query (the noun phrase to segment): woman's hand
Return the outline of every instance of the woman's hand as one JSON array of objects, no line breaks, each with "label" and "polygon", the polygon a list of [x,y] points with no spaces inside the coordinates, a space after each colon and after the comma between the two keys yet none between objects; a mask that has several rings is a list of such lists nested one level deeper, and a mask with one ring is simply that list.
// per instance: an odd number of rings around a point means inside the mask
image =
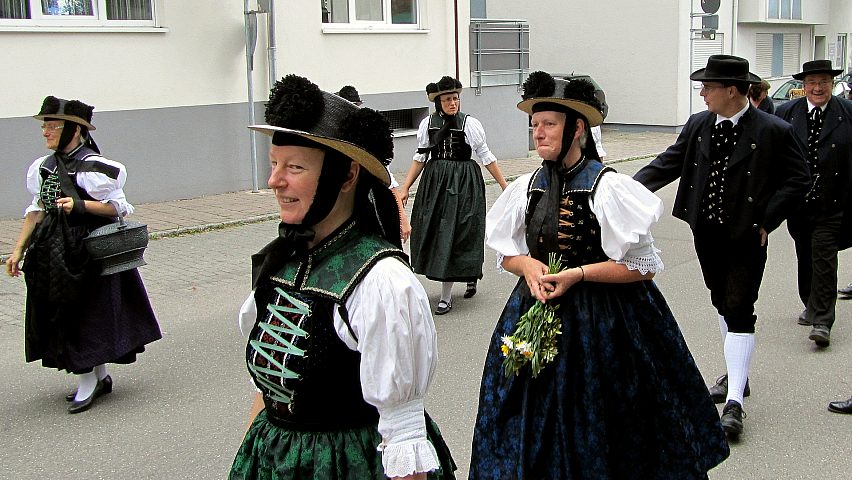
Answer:
[{"label": "woman's hand", "polygon": [[400,187],[398,190],[398,195],[399,199],[403,206],[407,206],[407,201],[409,197],[409,189],[407,188]]},{"label": "woman's hand", "polygon": [[419,473],[417,473],[409,475],[402,477],[393,477],[394,480],[426,480],[427,478],[427,473],[423,472]]},{"label": "woman's hand", "polygon": [[15,249],[10,256],[6,261],[6,268],[7,274],[11,277],[18,277],[20,274],[20,270],[19,266],[21,259],[22,261],[23,253],[21,249]]},{"label": "woman's hand", "polygon": [[74,199],[70,197],[61,197],[56,200],[57,209],[58,208],[62,209],[66,214],[66,215],[71,214],[72,210],[74,206]]},{"label": "woman's hand", "polygon": [[541,281],[545,288],[544,297],[549,300],[560,297],[570,288],[574,285],[582,281],[584,277],[584,272],[580,266],[575,268],[571,268],[555,274],[546,274],[541,277]]},{"label": "woman's hand", "polygon": [[410,236],[411,232],[411,227],[410,223],[405,215],[404,221],[401,225],[401,239],[403,243],[407,242]]},{"label": "woman's hand", "polygon": [[531,257],[525,256],[523,257],[512,257],[518,259],[523,259],[522,274],[525,279],[531,293],[539,301],[544,302],[547,300],[546,291],[555,287],[552,285],[543,285],[543,278],[546,274],[548,270],[547,265]]}]

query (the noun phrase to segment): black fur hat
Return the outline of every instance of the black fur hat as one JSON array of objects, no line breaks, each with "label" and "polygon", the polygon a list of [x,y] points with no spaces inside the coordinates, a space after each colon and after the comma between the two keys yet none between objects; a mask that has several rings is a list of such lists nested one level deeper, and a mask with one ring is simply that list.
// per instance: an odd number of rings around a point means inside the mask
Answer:
[{"label": "black fur hat", "polygon": [[429,83],[426,87],[426,91],[429,101],[433,101],[440,95],[451,93],[460,93],[463,87],[460,81],[449,76],[444,76],[436,83]]},{"label": "black fur hat", "polygon": [[71,121],[85,127],[90,131],[97,130],[91,123],[94,107],[86,104],[78,100],[67,100],[48,95],[44,100],[39,113],[32,117],[39,120],[54,119]]},{"label": "black fur hat", "polygon": [[268,125],[255,125],[248,128],[273,136],[277,131],[297,136],[338,152],[358,163],[385,185],[390,185],[390,175],[385,167],[393,159],[393,146],[390,125],[382,114],[369,108],[360,108],[337,95],[325,92],[306,78],[291,74],[275,83],[272,89],[265,116]]},{"label": "black fur hat", "polygon": [[599,126],[603,121],[601,103],[595,95],[595,86],[587,80],[582,78],[567,79],[563,78],[555,78],[543,71],[537,71],[531,73],[523,85],[522,101],[516,106],[521,110],[531,115],[535,111],[547,110],[549,105],[570,109],[582,115],[588,122],[590,127]]}]

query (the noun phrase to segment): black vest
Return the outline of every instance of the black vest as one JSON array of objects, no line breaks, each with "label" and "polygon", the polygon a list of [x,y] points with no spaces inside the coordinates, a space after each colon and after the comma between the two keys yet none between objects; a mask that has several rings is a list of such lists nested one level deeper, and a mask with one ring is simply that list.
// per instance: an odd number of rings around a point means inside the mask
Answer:
[{"label": "black vest", "polygon": [[436,140],[437,134],[441,131],[448,119],[436,113],[431,115],[428,129],[430,145],[432,147],[430,151],[430,159],[467,160],[471,160],[472,149],[466,141],[464,130],[468,115],[460,112],[454,116],[456,125],[450,126],[445,136],[439,140]]},{"label": "black vest", "polygon": [[355,287],[378,261],[391,255],[405,261],[405,254],[385,240],[359,230],[354,222],[349,222],[302,257],[294,258],[270,278],[260,279],[255,294],[258,316],[246,349],[247,365],[255,383],[262,393],[268,416],[272,422],[296,430],[327,431],[362,427],[378,423],[378,411],[363,400],[360,380],[360,353],[349,349],[336,333],[333,323],[334,309],[338,310],[349,328],[350,336],[357,338],[349,325],[345,304]]}]

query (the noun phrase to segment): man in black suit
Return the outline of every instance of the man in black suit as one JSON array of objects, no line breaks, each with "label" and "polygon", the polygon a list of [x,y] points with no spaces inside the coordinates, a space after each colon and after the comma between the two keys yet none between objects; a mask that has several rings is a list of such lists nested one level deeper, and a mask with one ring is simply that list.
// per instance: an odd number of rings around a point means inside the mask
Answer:
[{"label": "man in black suit", "polygon": [[852,183],[852,101],[832,95],[834,77],[841,73],[842,69],[833,69],[830,60],[816,60],[803,63],[803,71],[792,76],[803,82],[805,97],[788,102],[778,108],[776,115],[792,124],[798,142],[805,151],[811,174],[813,186],[802,205],[788,220],[788,229],[795,242],[798,267],[798,292],[806,309],[799,318],[799,324],[813,326],[808,337],[820,347],[827,347],[830,343],[830,334],[835,318],[838,259],[838,251],[842,242],[841,227]]},{"label": "man in black suit", "polygon": [[714,55],[708,59],[707,67],[693,73],[689,79],[702,82],[701,94],[709,110],[690,116],[676,142],[633,177],[654,192],[680,177],[672,214],[690,224],[705,283],[711,294],[711,301],[718,312],[727,370],[709,390],[716,403],[726,402],[721,419],[723,427],[729,436],[736,437],[743,431],[743,396],[749,394],[747,382],[751,357],[754,348],[756,315],[754,309],[766,261],[768,233],[778,227],[809,189],[809,175],[802,150],[797,143],[790,125],[752,106],[746,96],[750,85],[761,82],[760,78],[749,72],[748,60],[734,56]]}]

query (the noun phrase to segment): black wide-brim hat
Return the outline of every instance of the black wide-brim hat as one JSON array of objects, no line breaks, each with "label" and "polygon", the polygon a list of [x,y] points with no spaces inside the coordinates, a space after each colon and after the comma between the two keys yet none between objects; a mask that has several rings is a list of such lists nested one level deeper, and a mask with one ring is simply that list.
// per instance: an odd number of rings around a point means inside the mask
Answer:
[{"label": "black wide-brim hat", "polygon": [[46,96],[38,114],[33,116],[33,118],[43,121],[51,119],[66,120],[73,122],[86,127],[90,132],[97,129],[91,123],[94,107],[86,104],[78,100],[67,100],[52,96]]},{"label": "black wide-brim hat", "polygon": [[761,82],[761,78],[749,71],[749,61],[743,58],[729,55],[713,55],[708,58],[707,66],[694,72],[690,75],[690,79],[694,81],[744,82],[752,84]]},{"label": "black wide-brim hat", "polygon": [[369,108],[361,108],[334,94],[322,91],[306,78],[290,74],[275,83],[271,92],[265,115],[268,125],[254,125],[247,127],[273,137],[276,132],[294,135],[339,152],[357,163],[385,185],[390,185],[390,175],[385,166],[393,159],[393,143],[389,124],[382,114]]},{"label": "black wide-brim hat", "polygon": [[459,93],[462,91],[463,87],[460,81],[449,76],[443,76],[437,83],[431,83],[426,86],[426,92],[429,101],[433,101],[441,95],[452,93]]},{"label": "black wide-brim hat", "polygon": [[580,114],[587,120],[590,128],[601,125],[603,121],[601,103],[595,95],[595,86],[587,80],[580,78],[573,79],[555,78],[543,71],[537,71],[531,73],[523,85],[524,92],[522,96],[523,100],[517,104],[517,108],[531,115],[536,111],[546,110],[542,104],[553,104],[573,110]]},{"label": "black wide-brim hat", "polygon": [[802,68],[802,72],[792,75],[793,79],[802,80],[809,74],[814,74],[827,73],[834,77],[842,73],[843,69],[833,69],[830,60],[812,60],[814,61],[805,62]]}]

